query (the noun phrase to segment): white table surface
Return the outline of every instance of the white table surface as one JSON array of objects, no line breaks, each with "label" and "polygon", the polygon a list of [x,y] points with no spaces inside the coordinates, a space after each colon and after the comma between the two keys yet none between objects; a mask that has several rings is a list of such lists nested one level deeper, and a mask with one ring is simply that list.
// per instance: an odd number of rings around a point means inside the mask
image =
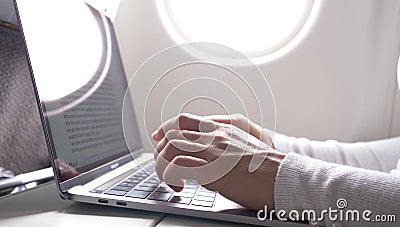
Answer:
[{"label": "white table surface", "polygon": [[95,226],[110,226],[114,227],[119,226],[156,226],[162,219],[165,215],[160,213],[126,209],[114,207],[108,207],[88,204],[78,203],[66,200],[62,200],[57,193],[56,187],[54,183],[50,183],[34,189],[0,199],[0,226],[12,227],[17,226],[64,227],[76,227],[84,225],[88,227]]},{"label": "white table surface", "polygon": [[113,227],[128,226],[159,226],[163,227],[178,226],[200,226],[204,227],[219,226],[224,227],[231,226],[235,227],[244,226],[243,224],[238,224],[227,222],[175,215],[168,215],[160,213],[136,210],[79,203],[61,199],[58,194],[54,182],[52,182],[24,192],[1,198],[0,201],[0,227],[32,226],[49,227],[76,227],[84,225],[86,227],[97,226],[95,227],[109,226]]}]

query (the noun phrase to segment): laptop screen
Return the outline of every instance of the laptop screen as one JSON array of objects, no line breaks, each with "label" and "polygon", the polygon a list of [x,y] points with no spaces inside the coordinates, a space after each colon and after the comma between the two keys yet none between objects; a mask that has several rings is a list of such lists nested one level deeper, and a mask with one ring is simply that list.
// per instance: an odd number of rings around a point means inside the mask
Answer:
[{"label": "laptop screen", "polygon": [[[133,109],[128,106],[133,104],[124,100],[127,83],[112,24],[110,20],[88,5],[80,0],[65,0],[61,1],[47,0],[17,0],[16,2],[27,48],[37,94],[39,100],[46,137],[58,175],[59,181],[63,182],[130,154],[125,140],[124,131],[129,130],[131,150],[138,150],[142,147]],[[122,104],[129,105],[123,109],[131,118],[124,117],[124,122],[130,126],[122,128]]]}]

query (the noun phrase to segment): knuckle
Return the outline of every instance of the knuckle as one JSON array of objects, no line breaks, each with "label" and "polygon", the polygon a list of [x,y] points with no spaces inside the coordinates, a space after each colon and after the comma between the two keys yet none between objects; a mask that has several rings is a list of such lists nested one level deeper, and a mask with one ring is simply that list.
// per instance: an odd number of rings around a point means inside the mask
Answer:
[{"label": "knuckle", "polygon": [[211,120],[203,120],[200,122],[199,131],[202,132],[212,132],[218,130],[218,129],[220,126],[220,124]]},{"label": "knuckle", "polygon": [[225,141],[226,140],[226,136],[222,134],[219,134],[215,135],[215,136],[214,140],[219,141]]},{"label": "knuckle", "polygon": [[217,147],[222,150],[226,150],[229,144],[227,141],[220,141],[222,142],[218,143]]},{"label": "knuckle", "polygon": [[158,143],[156,147],[155,151],[159,153],[160,151],[161,153],[161,150],[165,147],[166,143],[164,142],[165,140],[164,138],[164,140]]},{"label": "knuckle", "polygon": [[213,129],[216,130],[217,130],[225,125],[226,125],[226,124],[218,122],[211,120],[209,120],[208,122],[211,126],[212,124]]},{"label": "knuckle", "polygon": [[235,113],[237,114],[234,114],[231,116],[232,120],[237,121],[242,121],[246,119],[247,118],[243,117],[245,116],[239,113]]},{"label": "knuckle", "polygon": [[180,155],[175,157],[174,157],[172,161],[170,162],[176,165],[180,165],[184,160],[185,162],[185,157]]},{"label": "knuckle", "polygon": [[234,113],[236,114],[232,114],[232,118],[238,119],[242,119],[245,118],[244,115],[243,115],[240,113]]},{"label": "knuckle", "polygon": [[225,134],[226,134],[230,133],[233,129],[233,125],[229,124],[224,124],[226,125],[220,125],[218,129],[219,131]]},{"label": "knuckle", "polygon": [[175,147],[171,141],[168,141],[166,144],[166,145],[163,150],[164,152],[165,153],[170,151],[174,149]]},{"label": "knuckle", "polygon": [[234,114],[234,116],[232,118],[233,125],[239,126],[241,125],[243,126],[249,123],[248,118],[241,114]]},{"label": "knuckle", "polygon": [[223,124],[210,120],[208,121],[207,121],[210,125],[212,128],[217,129]]},{"label": "knuckle", "polygon": [[186,130],[183,130],[180,132],[182,137],[183,137],[183,139],[187,140],[191,141],[189,140],[194,140],[198,138],[199,137],[195,134],[191,132]]},{"label": "knuckle", "polygon": [[181,130],[180,132],[181,136],[185,137],[186,138],[192,134],[188,133],[190,132],[186,130]]},{"label": "knuckle", "polygon": [[190,114],[186,113],[180,113],[178,116],[178,121],[181,122],[185,121],[191,118]]},{"label": "knuckle", "polygon": [[161,157],[157,159],[157,165],[161,168],[165,168],[167,164],[171,161],[170,155],[170,151],[169,151],[166,149],[164,149],[164,150],[160,152],[159,157]]},{"label": "knuckle", "polygon": [[172,130],[168,130],[166,134],[165,134],[169,141],[170,140],[172,139],[175,138],[178,133],[178,130],[174,129],[170,129]]}]

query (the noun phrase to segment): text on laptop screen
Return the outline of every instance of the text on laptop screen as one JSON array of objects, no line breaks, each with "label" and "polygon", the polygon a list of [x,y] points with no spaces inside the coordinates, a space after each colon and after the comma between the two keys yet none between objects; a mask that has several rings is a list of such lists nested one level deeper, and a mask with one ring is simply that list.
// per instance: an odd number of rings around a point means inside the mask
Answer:
[{"label": "text on laptop screen", "polygon": [[[49,0],[18,0],[17,4],[32,69],[47,131],[47,139],[50,144],[60,180],[64,181],[129,154],[128,148],[125,141],[122,124],[122,106],[127,84],[113,28],[110,20],[80,0],[59,1]],[[124,123],[131,125],[129,135],[133,135],[134,147],[138,149],[142,147],[134,115],[133,108],[123,108],[132,110],[131,119]]]}]

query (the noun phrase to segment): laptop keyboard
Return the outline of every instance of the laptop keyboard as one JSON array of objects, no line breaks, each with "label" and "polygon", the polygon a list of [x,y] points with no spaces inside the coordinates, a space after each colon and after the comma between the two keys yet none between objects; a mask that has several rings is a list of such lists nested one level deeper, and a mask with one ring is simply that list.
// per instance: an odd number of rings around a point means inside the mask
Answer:
[{"label": "laptop keyboard", "polygon": [[184,189],[180,192],[175,192],[166,184],[158,179],[157,175],[154,168],[154,163],[152,163],[140,170],[108,189],[104,194],[126,197],[159,201],[182,204],[206,207],[212,207],[214,204],[216,192],[210,191],[199,185],[196,181],[190,180],[185,180]]}]

